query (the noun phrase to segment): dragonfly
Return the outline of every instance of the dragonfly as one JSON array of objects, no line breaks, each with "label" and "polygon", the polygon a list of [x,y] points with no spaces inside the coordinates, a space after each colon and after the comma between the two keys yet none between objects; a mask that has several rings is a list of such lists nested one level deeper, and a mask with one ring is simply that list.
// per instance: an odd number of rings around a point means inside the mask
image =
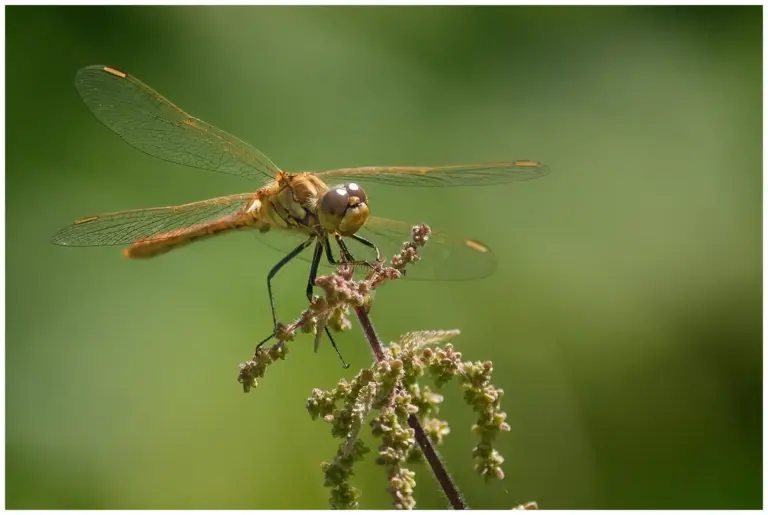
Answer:
[{"label": "dragonfly", "polygon": [[[380,258],[382,251],[396,253],[410,236],[413,224],[371,216],[371,202],[360,183],[373,183],[405,187],[440,187],[496,185],[533,179],[547,175],[548,167],[536,161],[527,160],[444,166],[371,166],[291,173],[283,171],[262,153],[238,138],[186,112],[134,76],[111,66],[92,65],[76,72],[75,85],[84,103],[100,121],[130,145],[152,156],[174,163],[259,181],[264,185],[253,191],[178,205],[114,212],[81,218],[58,232],[51,241],[55,244],[76,247],[124,245],[124,257],[135,259],[152,258],[210,237],[241,230],[250,230],[269,246],[287,254],[267,273],[267,285],[275,337],[278,322],[272,288],[273,277],[288,263],[297,257],[311,262],[306,294],[311,300],[318,267],[342,264],[369,265]],[[497,261],[490,249],[481,242],[433,230],[428,244],[420,252],[422,259],[408,271],[406,278],[428,280],[462,280],[484,278],[495,271]],[[326,326],[326,332],[337,352],[337,348]],[[312,254],[303,253],[315,243]]]}]

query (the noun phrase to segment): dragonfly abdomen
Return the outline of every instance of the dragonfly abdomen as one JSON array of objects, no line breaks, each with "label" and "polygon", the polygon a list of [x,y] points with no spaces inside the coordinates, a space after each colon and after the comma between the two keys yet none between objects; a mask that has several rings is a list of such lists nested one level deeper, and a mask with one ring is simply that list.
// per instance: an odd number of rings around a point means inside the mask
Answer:
[{"label": "dragonfly abdomen", "polygon": [[136,241],[123,252],[124,256],[132,259],[143,258],[150,258],[165,253],[193,242],[214,236],[224,232],[244,228],[250,226],[249,217],[230,215],[222,219],[207,223],[158,234],[144,240]]}]

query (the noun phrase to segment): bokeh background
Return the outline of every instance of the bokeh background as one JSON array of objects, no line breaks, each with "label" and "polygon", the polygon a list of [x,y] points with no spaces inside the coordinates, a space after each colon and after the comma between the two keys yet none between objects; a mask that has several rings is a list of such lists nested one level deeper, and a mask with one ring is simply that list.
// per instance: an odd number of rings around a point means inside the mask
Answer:
[{"label": "bokeh background", "polygon": [[[158,161],[130,147],[98,122],[80,101],[72,80],[78,67],[108,63],[130,71],[191,113],[249,141],[286,170],[384,164],[443,164],[512,159],[539,159],[553,170],[545,179],[501,187],[416,191],[366,184],[375,213],[474,237],[494,247],[500,267],[490,279],[460,283],[397,281],[377,293],[374,322],[387,341],[414,329],[460,328],[455,344],[467,359],[491,359],[513,430],[499,441],[507,475],[503,483],[487,485],[472,472],[472,417],[457,388],[447,387],[442,414],[454,428],[441,452],[471,507],[504,508],[533,499],[546,508],[757,508],[761,507],[761,373],[761,8],[181,7],[10,7],[6,9],[7,208],[6,491],[8,508],[326,508],[320,464],[336,452],[327,424],[310,421],[303,404],[313,387],[329,388],[372,360],[358,327],[337,338],[351,369],[343,370],[328,344],[315,355],[309,336],[297,339],[287,360],[272,367],[258,389],[245,396],[236,381],[238,366],[271,328],[264,274],[281,255],[244,233],[218,238],[145,262],[124,261],[118,248],[67,249],[49,244],[50,235],[77,218],[105,211],[180,203],[255,189],[259,184]],[[276,281],[278,309],[286,320],[302,310],[306,263],[295,262]],[[365,508],[387,508],[384,474],[370,459],[354,477]],[[427,470],[419,466],[418,507],[441,508],[446,505]]]}]

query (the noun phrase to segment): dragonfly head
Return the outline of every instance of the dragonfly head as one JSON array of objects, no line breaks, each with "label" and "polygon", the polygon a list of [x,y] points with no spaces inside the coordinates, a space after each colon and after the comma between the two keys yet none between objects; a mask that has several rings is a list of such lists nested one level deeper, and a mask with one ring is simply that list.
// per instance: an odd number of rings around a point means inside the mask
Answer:
[{"label": "dragonfly head", "polygon": [[326,231],[339,233],[343,236],[349,236],[355,233],[365,224],[369,217],[368,198],[361,186],[355,183],[346,183],[329,188],[323,195],[320,201],[318,213],[321,225]]}]

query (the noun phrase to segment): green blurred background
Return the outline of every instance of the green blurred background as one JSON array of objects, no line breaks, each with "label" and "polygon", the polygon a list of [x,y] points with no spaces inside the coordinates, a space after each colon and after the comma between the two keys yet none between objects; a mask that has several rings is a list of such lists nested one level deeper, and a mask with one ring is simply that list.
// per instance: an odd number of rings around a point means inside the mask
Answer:
[{"label": "green blurred background", "polygon": [[[264,276],[280,256],[246,232],[209,241],[145,262],[124,261],[118,248],[65,249],[49,244],[50,235],[76,218],[105,211],[178,203],[256,189],[258,184],[158,161],[128,146],[97,121],[80,101],[72,80],[78,67],[106,63],[128,70],[188,111],[254,144],[286,171],[380,164],[440,164],[513,159],[539,159],[553,170],[545,179],[502,187],[410,190],[366,184],[375,213],[430,225],[487,242],[496,251],[500,269],[487,280],[459,283],[397,281],[378,292],[374,322],[385,340],[416,329],[461,328],[455,343],[467,359],[492,359],[513,430],[500,440],[507,476],[502,484],[485,485],[472,470],[471,414],[457,389],[448,387],[442,414],[454,428],[441,452],[471,507],[502,508],[533,499],[546,508],[759,508],[761,504],[761,140],[761,8],[441,8],[202,7],[156,8],[6,7],[7,208],[6,491],[8,508],[327,508],[319,463],[333,456],[337,444],[324,423],[310,421],[303,404],[313,387],[329,388],[372,360],[358,327],[337,339],[352,368],[344,371],[328,344],[314,354],[309,336],[296,341],[287,360],[272,367],[258,389],[245,396],[236,382],[238,366],[271,327]],[[287,320],[303,308],[306,262],[296,262],[276,282],[279,313]],[[384,472],[368,460],[354,478],[365,508],[387,508]],[[418,467],[417,506],[440,509],[446,505],[426,469]]]}]

